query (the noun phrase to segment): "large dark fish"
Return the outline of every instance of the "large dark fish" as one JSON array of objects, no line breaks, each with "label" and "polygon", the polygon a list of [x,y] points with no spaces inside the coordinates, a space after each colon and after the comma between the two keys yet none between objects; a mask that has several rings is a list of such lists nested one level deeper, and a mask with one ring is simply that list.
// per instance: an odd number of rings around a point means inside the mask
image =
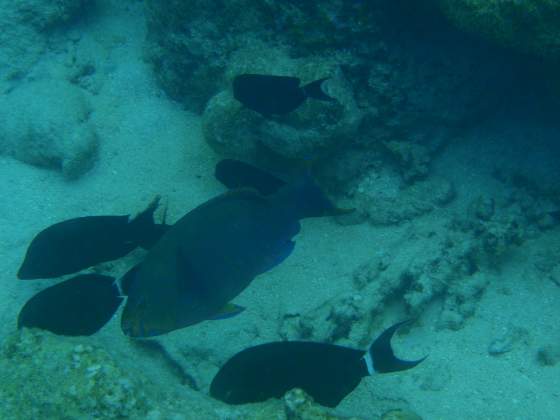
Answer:
[{"label": "large dark fish", "polygon": [[70,336],[84,336],[94,334],[109,321],[123,300],[115,283],[115,278],[96,274],[84,274],[65,281],[43,290],[28,300],[21,310],[18,317],[18,327],[39,328],[44,329],[56,334]]},{"label": "large dark fish", "polygon": [[244,189],[227,192],[197,207],[175,223],[152,249],[138,267],[128,274],[124,282],[128,297],[122,316],[121,325],[124,333],[133,337],[156,336],[206,320],[223,317],[231,312],[239,312],[241,308],[228,306],[229,302],[245,289],[256,276],[269,270],[287,258],[294,248],[293,238],[300,230],[299,219],[334,214],[338,212],[308,175],[294,183],[285,185],[272,195],[264,196],[253,190]]},{"label": "large dark fish", "polygon": [[330,344],[312,342],[292,341],[274,342],[248,348],[238,353],[228,360],[215,376],[210,387],[211,396],[229,404],[241,404],[259,402],[272,398],[280,398],[289,390],[295,388],[302,389],[321,405],[335,408],[348,394],[352,392],[364,377],[378,373],[396,372],[412,368],[424,360],[408,361],[397,359],[391,347],[391,338],[397,329],[405,323],[400,322],[385,330],[374,342],[368,351],[364,351]]},{"label": "large dark fish", "polygon": [[154,223],[153,215],[159,203],[159,197],[155,198],[145,210],[131,220],[128,215],[118,216],[89,216],[71,219],[53,225],[38,233],[32,241],[27,250],[25,258],[17,274],[20,279],[52,278],[76,272],[103,262],[113,260],[124,256],[139,246],[149,248],[160,238],[167,229],[167,225],[158,225]]},{"label": "large dark fish", "polygon": [[266,117],[274,115],[284,115],[298,108],[308,97],[325,101],[333,101],[335,99],[325,94],[321,88],[322,83],[329,78],[319,79],[301,87],[299,78],[294,77],[254,74],[243,74],[235,77],[233,83],[233,89],[234,97],[246,107],[261,114]]}]

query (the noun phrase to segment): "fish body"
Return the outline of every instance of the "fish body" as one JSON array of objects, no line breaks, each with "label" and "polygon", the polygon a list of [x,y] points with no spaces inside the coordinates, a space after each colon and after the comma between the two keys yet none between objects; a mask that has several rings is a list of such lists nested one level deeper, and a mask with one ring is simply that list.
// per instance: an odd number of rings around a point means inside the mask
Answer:
[{"label": "fish body", "polygon": [[83,274],[57,284],[41,291],[28,300],[21,310],[18,317],[18,327],[39,328],[47,330],[58,335],[73,336],[87,336],[95,333],[109,321],[123,300],[115,283],[115,279],[111,277],[97,274]]},{"label": "fish body", "polygon": [[143,337],[159,335],[209,319],[220,318],[219,314],[226,305],[247,287],[256,276],[269,270],[287,258],[294,248],[293,238],[300,230],[299,219],[325,215],[335,209],[309,177],[299,182],[281,187],[274,195],[264,197],[252,189],[244,189],[227,192],[205,203],[188,213],[175,224],[150,251],[143,262],[125,280],[128,298],[122,317],[121,324],[124,333],[133,337]]},{"label": "fish body", "polygon": [[325,94],[321,89],[322,84],[327,78],[319,79],[304,86],[300,86],[300,79],[296,77],[268,75],[254,74],[243,74],[235,77],[233,83],[233,89],[234,97],[245,106],[250,109],[257,112],[266,117],[274,115],[284,115],[296,109],[309,97],[316,99],[327,101],[333,101],[334,99]]},{"label": "fish body", "polygon": [[295,388],[303,389],[319,404],[329,407],[335,407],[350,393],[354,390],[364,377],[377,373],[395,372],[409,369],[420,363],[423,359],[412,361],[401,360],[395,357],[390,342],[392,335],[404,323],[398,323],[383,332],[375,341],[368,351],[364,351],[331,344],[313,342],[295,341],[272,342],[248,348],[236,354],[223,365],[212,381],[210,388],[211,396],[229,404],[244,404],[264,401],[271,398],[280,398],[289,390]]},{"label": "fish body", "polygon": [[71,219],[51,225],[37,234],[29,245],[23,262],[18,271],[18,278],[23,279],[51,278],[73,273],[106,261],[110,261],[124,256],[137,247],[143,245],[149,246],[156,242],[165,230],[165,226],[155,224],[153,220],[153,214],[159,202],[159,196],[145,210],[131,221],[129,215],[117,216],[88,216]]},{"label": "fish body", "polygon": [[262,195],[270,195],[278,191],[283,186],[287,183],[263,170],[238,160],[232,159],[223,159],[215,166],[215,177],[225,186],[230,189],[248,188],[252,188],[256,190]]}]

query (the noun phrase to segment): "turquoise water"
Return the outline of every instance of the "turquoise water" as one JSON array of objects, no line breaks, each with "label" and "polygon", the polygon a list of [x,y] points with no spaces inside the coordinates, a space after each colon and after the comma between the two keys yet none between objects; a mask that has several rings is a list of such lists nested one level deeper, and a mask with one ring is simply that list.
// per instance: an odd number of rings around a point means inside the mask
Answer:
[{"label": "turquoise water", "polygon": [[[431,7],[414,7],[408,2],[281,2],[15,1],[0,1],[0,101],[1,241],[0,370],[0,419],[62,418],[323,418],[327,415],[368,419],[391,418],[391,410],[405,410],[426,419],[555,419],[560,411],[558,302],[560,298],[559,155],[557,56],[550,22],[559,12],[545,0],[512,15],[506,4],[489,11],[513,20],[526,15],[514,37],[489,18],[496,32],[461,14],[468,9],[446,7],[447,1],[422,2]],[[172,223],[200,204],[226,190],[214,177],[215,164],[227,156],[244,160],[290,179],[309,167],[320,184],[339,207],[356,209],[352,214],[303,220],[293,253],[281,264],[256,278],[233,302],[247,308],[236,317],[201,323],[166,334],[147,343],[127,338],[120,329],[120,311],[96,334],[86,337],[64,337],[38,330],[16,330],[19,310],[31,296],[65,279],[18,280],[16,274],[34,234],[55,223],[80,216],[137,214],[158,194],[163,198],[155,219]],[[236,353],[253,345],[282,340],[308,340],[365,350],[383,329],[408,317],[415,321],[393,340],[396,353],[406,359],[429,358],[411,371],[367,377],[333,410],[300,401],[297,393],[256,405],[230,406],[209,397],[209,385],[221,366]],[[231,80],[243,72],[294,76],[306,83],[329,76],[323,88],[336,102],[308,100],[288,115],[266,118],[244,107],[232,97]],[[119,278],[147,255],[139,248],[123,258],[85,270]]]}]

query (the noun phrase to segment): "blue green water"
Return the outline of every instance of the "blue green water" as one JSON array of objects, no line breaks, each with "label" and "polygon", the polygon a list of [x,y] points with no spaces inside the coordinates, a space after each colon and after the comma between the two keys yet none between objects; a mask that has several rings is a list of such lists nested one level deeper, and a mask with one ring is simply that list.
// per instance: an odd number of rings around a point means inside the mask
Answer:
[{"label": "blue green water", "polygon": [[[383,2],[356,2],[144,1],[0,1],[0,60],[1,282],[0,419],[58,418],[294,418],[305,415],[323,418],[324,413],[368,419],[389,418],[392,409],[408,410],[425,419],[555,419],[560,411],[558,301],[560,297],[560,178],[558,48],[560,36],[553,22],[560,12],[555,3],[544,0],[521,3],[492,1],[486,10],[474,1]],[[122,334],[119,311],[97,334],[71,339],[36,330],[16,330],[18,311],[32,295],[65,279],[17,280],[16,274],[34,234],[54,223],[81,216],[136,214],[159,193],[164,204],[155,216],[170,223],[226,189],[213,176],[219,159],[236,157],[290,179],[309,169],[339,207],[356,209],[351,215],[303,220],[293,253],[277,267],[257,277],[233,302],[247,309],[234,318],[204,322],[160,336],[154,345],[138,343]],[[416,321],[393,340],[397,355],[409,359],[430,355],[421,365],[407,372],[367,377],[333,410],[297,402],[297,395],[254,405],[232,407],[209,397],[209,386],[218,369],[237,352],[255,345],[280,340],[308,340],[365,350],[385,327],[408,317]],[[243,107],[232,95],[231,81],[243,72],[300,77],[302,84],[328,76],[324,89],[336,102],[308,100],[290,114],[268,118]],[[124,258],[85,270],[119,278],[143,258],[146,251],[136,250]]]}]

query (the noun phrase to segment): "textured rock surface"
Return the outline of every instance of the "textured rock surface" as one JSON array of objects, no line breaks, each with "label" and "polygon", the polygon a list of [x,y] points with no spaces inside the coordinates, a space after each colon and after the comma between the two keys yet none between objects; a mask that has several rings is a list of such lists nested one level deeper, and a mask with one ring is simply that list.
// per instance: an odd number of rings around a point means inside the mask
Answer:
[{"label": "textured rock surface", "polygon": [[[258,5],[244,0],[221,2],[166,2],[148,1],[149,41],[148,55],[153,63],[156,74],[167,93],[191,109],[204,113],[205,137],[220,154],[254,159],[262,150],[290,159],[312,158],[317,161],[330,187],[336,189],[346,180],[367,171],[368,160],[339,164],[343,158],[379,148],[397,163],[400,176],[408,183],[428,175],[430,161],[435,151],[470,121],[488,113],[515,76],[507,59],[459,33],[429,11],[413,5],[410,13],[426,24],[421,26],[402,14],[391,3],[347,2],[336,0],[314,4],[295,2],[262,2]],[[251,111],[241,108],[229,91],[230,80],[236,75],[246,72],[294,75],[306,82],[325,76],[332,76],[326,88],[339,102],[334,104],[309,101],[292,113],[282,118],[266,119]],[[245,11],[241,16],[236,12],[239,8]],[[427,25],[431,30],[428,34],[424,29]],[[210,13],[215,8],[221,13]]]},{"label": "textured rock surface", "polygon": [[[75,18],[86,11],[88,6],[93,4],[93,0],[22,0],[18,1],[0,0],[0,46],[0,82],[8,82],[23,77],[46,49],[48,40],[48,31]],[[0,83],[0,88],[5,89]]]},{"label": "textured rock surface", "polygon": [[555,0],[532,0],[514,1],[492,0],[435,0],[447,17],[458,27],[463,30],[524,53],[528,53],[539,56],[552,61],[560,62],[560,3]]},{"label": "textured rock surface", "polygon": [[144,387],[145,383],[124,373],[106,351],[99,348],[74,340],[66,340],[44,333],[28,330],[24,330],[11,336],[3,346],[0,361],[2,373],[0,417],[15,419],[38,418],[60,418],[71,419],[84,418],[85,412],[92,418],[145,418],[150,408]]},{"label": "textured rock surface", "polygon": [[98,141],[95,128],[88,120],[91,109],[86,97],[80,89],[63,81],[46,81],[27,83],[0,98],[0,153],[9,154],[24,162],[39,166],[60,170],[66,178],[72,179],[80,176],[92,167],[96,157]]},{"label": "textured rock surface", "polygon": [[[266,119],[254,112],[243,107],[233,97],[230,91],[225,91],[213,97],[208,104],[203,115],[204,134],[207,141],[221,154],[253,160],[258,159],[259,151],[266,150],[288,159],[298,159],[315,158],[336,149],[344,148],[351,143],[357,132],[362,116],[354,99],[352,91],[342,73],[336,70],[336,60],[330,59],[308,65],[302,62],[290,61],[286,56],[285,60],[294,70],[285,74],[307,75],[302,84],[319,79],[327,75],[333,75],[330,80],[324,83],[324,89],[338,101],[332,102],[308,100],[294,112],[278,118]],[[263,73],[275,73],[274,67],[268,67]],[[243,69],[234,73],[244,73]]]},{"label": "textured rock surface", "polygon": [[46,30],[58,25],[65,23],[75,18],[81,13],[83,13],[86,7],[90,6],[95,2],[92,0],[20,0],[13,3],[19,18],[20,22],[31,25],[40,30]]},{"label": "textured rock surface", "polygon": [[[474,198],[465,214],[448,215],[430,228],[415,226],[403,239],[398,248],[380,250],[365,264],[357,268],[352,276],[352,288],[307,312],[286,313],[281,319],[279,334],[286,339],[302,338],[323,341],[368,344],[378,315],[395,303],[403,311],[416,318],[437,301],[439,306],[438,327],[455,330],[462,328],[466,320],[475,314],[481,297],[512,249],[557,225],[542,224],[542,219],[548,200],[546,195],[539,195],[536,190],[521,188],[501,196]],[[496,338],[488,347],[492,354],[506,352],[521,335],[516,332]],[[551,247],[549,255],[542,255],[538,263],[544,278],[556,276],[556,248]],[[378,209],[383,205],[392,210],[394,218],[386,218],[383,222],[405,220],[397,201],[380,205],[381,197],[374,201]],[[437,189],[433,186],[427,190],[433,192]],[[415,204],[408,197],[409,206]],[[418,181],[414,186],[424,184]],[[383,184],[380,189],[387,191]],[[429,196],[425,191],[421,196]],[[384,212],[376,210],[377,215]]]},{"label": "textured rock surface", "polygon": [[165,387],[155,385],[141,369],[127,370],[105,349],[92,343],[90,338],[64,338],[40,331],[23,329],[9,336],[0,349],[0,368],[2,375],[0,386],[0,417],[4,419],[24,420],[32,418],[73,419],[95,418],[102,419],[128,418],[157,420],[164,419],[181,420],[239,418],[254,420],[276,419],[281,420],[331,420],[352,418],[338,416],[330,410],[315,404],[312,399],[301,390],[292,390],[281,400],[272,399],[263,403],[243,406],[228,406],[207,397],[204,393],[182,388],[174,388],[172,382]]}]

